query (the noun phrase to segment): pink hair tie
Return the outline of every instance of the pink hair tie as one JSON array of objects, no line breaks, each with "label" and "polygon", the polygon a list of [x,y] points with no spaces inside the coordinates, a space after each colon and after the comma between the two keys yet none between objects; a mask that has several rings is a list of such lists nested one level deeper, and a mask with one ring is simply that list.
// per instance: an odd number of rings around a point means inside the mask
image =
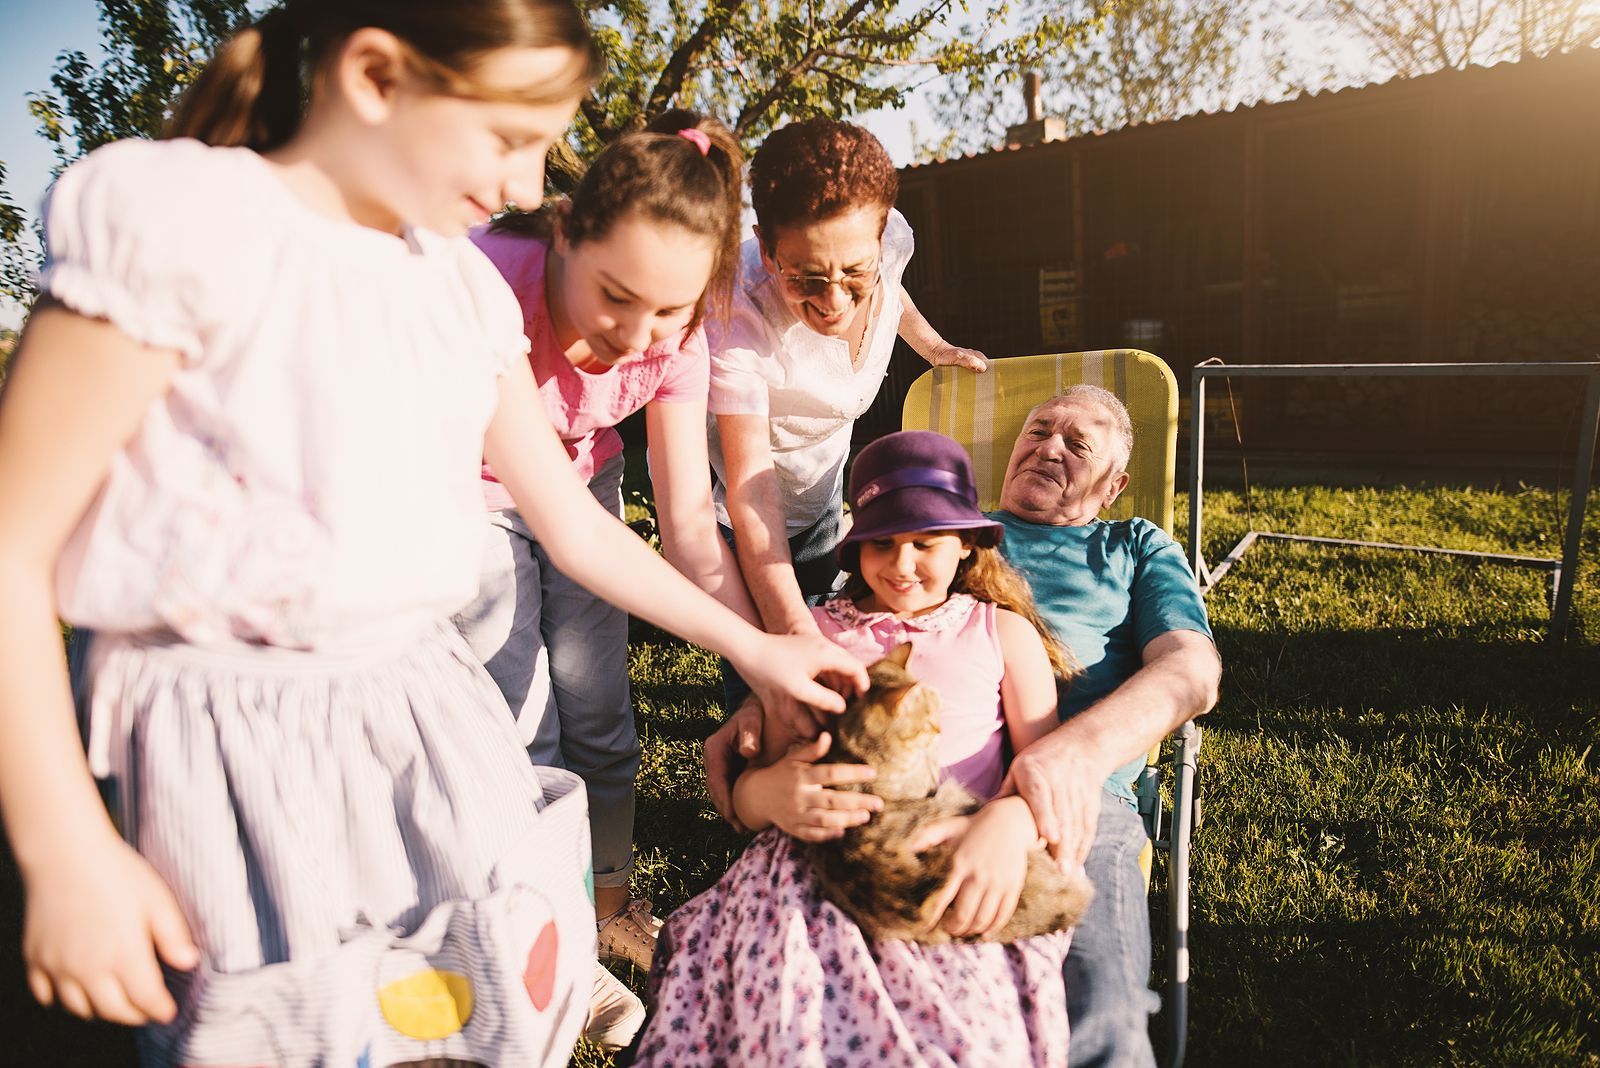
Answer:
[{"label": "pink hair tie", "polygon": [[710,140],[707,134],[697,128],[684,128],[677,131],[677,135],[689,141],[696,146],[702,156],[707,156],[710,148]]}]

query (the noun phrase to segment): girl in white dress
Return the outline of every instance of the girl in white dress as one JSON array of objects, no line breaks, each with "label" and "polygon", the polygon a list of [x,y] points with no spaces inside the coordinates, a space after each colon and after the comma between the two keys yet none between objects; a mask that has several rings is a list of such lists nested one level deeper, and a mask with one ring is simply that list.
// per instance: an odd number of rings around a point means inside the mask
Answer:
[{"label": "girl in white dress", "polygon": [[[146,1025],[140,1049],[149,1064],[381,1065],[435,1057],[488,1065],[563,1063],[586,1014],[596,964],[583,788],[572,774],[530,767],[499,693],[447,621],[475,593],[481,520],[480,459],[487,456],[531,529],[564,571],[622,607],[725,654],[771,695],[839,708],[843,700],[811,680],[822,671],[864,682],[848,654],[824,642],[762,636],[679,576],[595,502],[572,470],[535,394],[516,298],[463,232],[506,202],[538,203],[545,149],[562,133],[599,65],[584,24],[569,0],[292,0],[224,47],[178,112],[176,140],[108,145],[63,174],[46,209],[48,264],[0,408],[0,804],[26,892],[24,947],[33,993],[80,1015]],[[96,632],[70,693],[56,619]],[[93,779],[108,783],[119,821],[109,818]]]}]

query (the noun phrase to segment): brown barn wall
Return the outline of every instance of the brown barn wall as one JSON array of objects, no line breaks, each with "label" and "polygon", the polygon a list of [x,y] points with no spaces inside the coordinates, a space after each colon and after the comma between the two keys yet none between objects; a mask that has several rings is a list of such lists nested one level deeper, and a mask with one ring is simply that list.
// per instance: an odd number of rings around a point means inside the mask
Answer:
[{"label": "brown barn wall", "polygon": [[[1212,356],[1234,363],[1412,362],[1579,359],[1600,357],[1600,49],[1585,53],[1429,76],[902,170],[900,206],[917,233],[918,248],[905,284],[946,338],[998,356],[1072,348],[1145,347],[1167,359],[1185,391],[1193,364]],[[1307,380],[1236,382],[1246,445],[1255,449],[1383,455],[1424,453],[1560,455],[1571,449],[1582,387],[1576,380]],[[1073,272],[1078,289],[1069,344],[1049,343],[1041,327],[1040,271]],[[894,429],[905,389],[926,366],[902,345],[877,403],[858,427],[859,441]]]}]

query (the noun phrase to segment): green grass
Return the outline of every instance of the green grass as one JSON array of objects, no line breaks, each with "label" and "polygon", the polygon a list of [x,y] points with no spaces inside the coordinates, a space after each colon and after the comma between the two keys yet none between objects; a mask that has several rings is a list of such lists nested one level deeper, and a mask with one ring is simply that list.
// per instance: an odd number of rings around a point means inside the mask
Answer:
[{"label": "green grass", "polygon": [[[1448,558],[1263,542],[1216,589],[1209,604],[1225,666],[1221,703],[1203,722],[1204,821],[1195,840],[1189,1064],[1600,1065],[1600,687],[1600,507],[1592,507],[1567,646],[1544,642],[1549,592],[1544,574]],[[635,888],[666,912],[719,877],[741,842],[711,815],[700,776],[698,741],[717,725],[715,659],[638,623],[629,659],[644,750],[637,832],[640,859]],[[1206,556],[1215,564],[1250,525],[1260,529],[1548,556],[1559,556],[1567,499],[1540,490],[1511,491],[1299,488],[1254,490],[1248,522],[1240,493],[1207,495]],[[1159,880],[1151,906],[1159,935],[1164,906]],[[609,1059],[585,1048],[574,1063],[603,1066]]]},{"label": "green grass", "polygon": [[[1590,511],[1569,642],[1559,649],[1544,642],[1548,595],[1541,574],[1447,558],[1269,543],[1259,544],[1211,595],[1210,608],[1225,666],[1221,703],[1202,723],[1204,812],[1193,865],[1191,1065],[1600,1065],[1600,553],[1600,502]],[[644,754],[639,783],[636,890],[665,913],[717,879],[741,848],[741,840],[714,817],[704,795],[698,744],[718,723],[716,659],[636,623],[629,660]],[[1249,525],[1262,529],[1558,556],[1566,503],[1547,492],[1307,488],[1255,490],[1249,522],[1239,493],[1207,495],[1206,558],[1219,560]],[[31,1011],[16,1039],[41,1064],[130,1064],[126,1034]],[[15,962],[0,991],[0,1018],[27,1005]],[[12,875],[0,921],[14,963],[18,920]],[[581,1047],[573,1063],[594,1068],[611,1059]],[[1151,905],[1159,933],[1164,906],[1159,879]],[[643,991],[643,978],[624,965],[617,973]]]}]

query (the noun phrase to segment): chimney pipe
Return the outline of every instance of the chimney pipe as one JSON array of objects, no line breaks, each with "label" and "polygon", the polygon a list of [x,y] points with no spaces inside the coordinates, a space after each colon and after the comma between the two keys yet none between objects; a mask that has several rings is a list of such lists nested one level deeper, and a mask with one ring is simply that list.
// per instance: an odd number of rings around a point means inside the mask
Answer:
[{"label": "chimney pipe", "polygon": [[1026,110],[1026,121],[1030,123],[1037,122],[1043,117],[1042,96],[1042,79],[1038,72],[1030,71],[1023,76],[1023,88]]}]

